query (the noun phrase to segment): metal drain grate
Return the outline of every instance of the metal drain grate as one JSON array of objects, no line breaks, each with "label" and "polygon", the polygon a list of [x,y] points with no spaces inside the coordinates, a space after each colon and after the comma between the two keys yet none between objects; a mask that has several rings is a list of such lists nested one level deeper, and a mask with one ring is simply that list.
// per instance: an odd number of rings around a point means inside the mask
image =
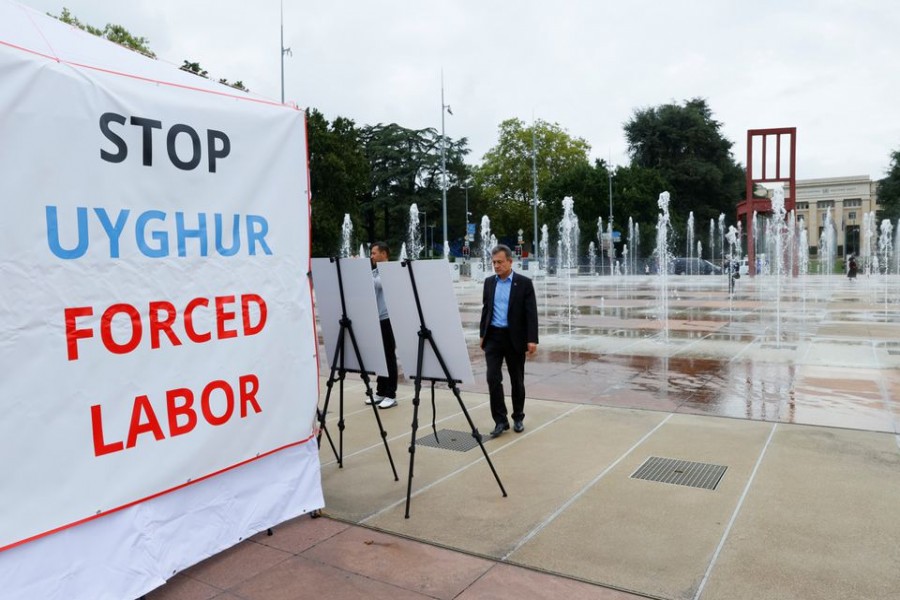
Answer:
[{"label": "metal drain grate", "polygon": [[693,487],[704,489],[715,490],[728,467],[718,465],[657,457],[650,457],[630,476],[633,478]]},{"label": "metal drain grate", "polygon": [[464,452],[479,446],[471,431],[466,432],[462,431],[446,429],[442,429],[437,432],[437,440],[434,433],[418,438],[416,442],[419,445],[460,452]]}]

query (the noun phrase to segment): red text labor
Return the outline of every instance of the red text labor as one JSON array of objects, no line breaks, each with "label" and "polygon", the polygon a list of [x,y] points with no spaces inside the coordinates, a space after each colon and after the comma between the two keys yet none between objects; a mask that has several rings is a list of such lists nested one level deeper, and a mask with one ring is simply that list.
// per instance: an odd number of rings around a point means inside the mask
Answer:
[{"label": "red text labor", "polygon": [[[184,387],[167,390],[165,394],[164,413],[160,415],[160,407],[155,410],[148,395],[139,395],[134,398],[130,420],[126,431],[108,431],[115,428],[104,422],[103,406],[99,404],[91,406],[91,423],[94,453],[97,457],[133,448],[140,442],[150,441],[149,437],[156,441],[183,435],[192,432],[201,420],[210,426],[222,426],[237,416],[242,419],[263,412],[257,397],[259,390],[259,378],[254,374],[239,375],[236,387],[224,380],[213,380],[197,391]],[[157,407],[162,405],[161,399],[157,399]]]}]

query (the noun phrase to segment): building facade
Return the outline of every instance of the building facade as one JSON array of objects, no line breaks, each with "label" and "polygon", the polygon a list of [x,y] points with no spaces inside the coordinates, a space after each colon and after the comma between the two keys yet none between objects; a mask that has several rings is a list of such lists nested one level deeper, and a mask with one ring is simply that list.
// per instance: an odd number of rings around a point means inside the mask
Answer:
[{"label": "building facade", "polygon": [[836,232],[837,255],[859,254],[862,240],[861,231],[864,213],[876,211],[877,183],[868,176],[839,177],[801,180],[796,180],[796,213],[798,218],[803,218],[806,225],[809,244],[811,248],[818,247],[828,211],[830,209]]}]

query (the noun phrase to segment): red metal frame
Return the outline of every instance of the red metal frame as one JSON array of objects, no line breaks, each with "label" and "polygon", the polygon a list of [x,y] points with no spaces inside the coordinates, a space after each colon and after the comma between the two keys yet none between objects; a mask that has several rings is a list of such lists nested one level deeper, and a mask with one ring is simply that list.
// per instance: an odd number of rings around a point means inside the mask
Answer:
[{"label": "red metal frame", "polygon": [[[768,214],[772,212],[771,201],[767,198],[753,198],[753,190],[756,184],[785,183],[785,211],[789,212],[796,209],[796,127],[784,128],[756,129],[747,131],[746,199],[737,205],[737,220],[742,223],[746,238],[746,244],[750,273],[755,276],[756,268],[753,228],[753,213]],[[754,169],[754,139],[761,139],[761,168],[759,177],[753,177]],[[782,142],[784,138],[790,143],[788,167],[788,173],[782,173]],[[767,161],[768,142],[769,138],[774,138],[775,154],[774,173],[771,173]]]}]

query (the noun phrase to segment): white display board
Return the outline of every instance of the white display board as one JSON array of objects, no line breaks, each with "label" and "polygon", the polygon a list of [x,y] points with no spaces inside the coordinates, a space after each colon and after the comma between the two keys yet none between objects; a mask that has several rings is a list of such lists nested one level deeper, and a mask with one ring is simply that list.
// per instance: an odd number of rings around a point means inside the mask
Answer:
[{"label": "white display board", "polygon": [[[424,316],[425,325],[432,333],[432,337],[454,381],[467,384],[475,383],[461,322],[458,303],[451,280],[450,266],[447,260],[422,261],[379,263],[379,269],[397,346],[397,354],[404,367],[404,373],[410,378],[414,377],[417,361],[420,325],[409,269],[412,268],[419,300]],[[426,343],[423,364],[422,377],[426,379],[446,380],[446,376],[430,345]]]},{"label": "white display board", "polygon": [[[371,261],[366,258],[313,258],[312,263],[312,272],[317,314],[326,351],[327,365],[332,366],[337,351],[342,310],[337,261],[339,260],[344,302],[366,373],[387,376],[387,371],[372,272]],[[346,371],[361,372],[360,367],[348,331],[345,335],[343,347],[343,364]]]},{"label": "white display board", "polygon": [[[0,369],[0,563],[23,583],[15,589],[4,576],[4,598],[124,598],[148,591],[178,570],[284,519],[322,506],[316,452],[295,452],[285,479],[306,486],[299,492],[258,476],[267,470],[253,463],[314,443],[313,419],[318,393],[316,339],[309,280],[309,200],[304,112],[227,88],[130,51],[7,0],[0,0]],[[99,575],[88,583],[52,567],[49,555],[79,557],[79,570],[130,573],[128,578]],[[110,557],[91,551],[98,542],[118,550]]]}]

